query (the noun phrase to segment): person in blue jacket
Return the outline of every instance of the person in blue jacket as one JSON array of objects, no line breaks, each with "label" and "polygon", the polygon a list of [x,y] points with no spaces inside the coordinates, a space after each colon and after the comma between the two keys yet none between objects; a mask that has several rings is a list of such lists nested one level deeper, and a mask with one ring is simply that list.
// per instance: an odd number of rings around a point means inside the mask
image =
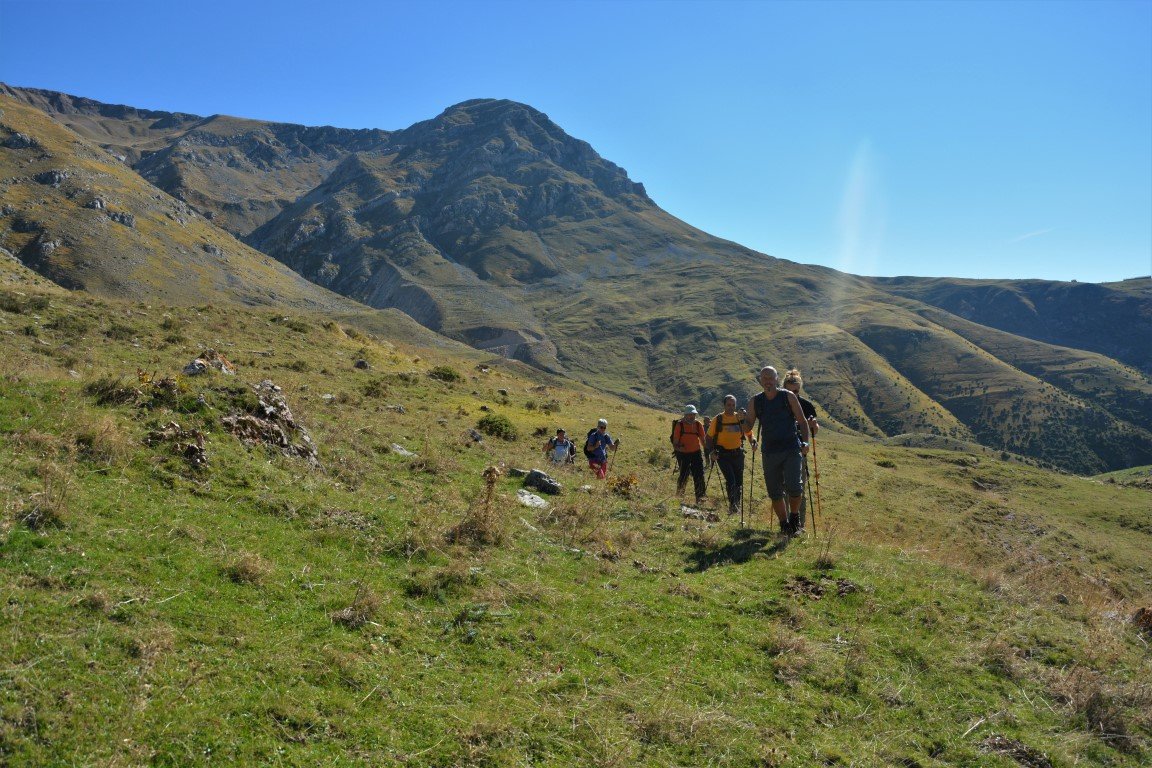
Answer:
[{"label": "person in blue jacket", "polygon": [[589,462],[589,466],[595,473],[598,478],[604,479],[607,473],[608,459],[607,449],[618,450],[619,440],[615,440],[607,433],[608,421],[602,418],[598,420],[597,427],[587,435],[584,452]]}]

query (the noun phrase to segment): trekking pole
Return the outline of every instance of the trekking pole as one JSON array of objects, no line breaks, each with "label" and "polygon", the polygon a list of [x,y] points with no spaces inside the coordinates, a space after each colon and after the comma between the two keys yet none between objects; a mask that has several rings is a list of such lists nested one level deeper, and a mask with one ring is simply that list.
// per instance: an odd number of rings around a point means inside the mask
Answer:
[{"label": "trekking pole", "polygon": [[755,452],[753,451],[750,482],[749,489],[749,502],[748,506],[749,510],[749,522],[751,522],[751,518],[754,513],[754,496],[755,482],[754,478],[756,461]]},{"label": "trekking pole", "polygon": [[810,478],[807,457],[805,457],[804,466],[805,483],[807,487],[808,500],[808,504],[811,514],[811,534],[815,539],[817,532],[817,515],[815,506],[813,500],[812,484],[809,482]]},{"label": "trekking pole", "polygon": [[815,485],[815,489],[816,503],[814,509],[814,513],[821,510],[821,503],[820,486],[819,482],[820,476],[816,447],[815,437],[813,436],[810,438],[813,463],[813,470]]},{"label": "trekking pole", "polygon": [[705,482],[704,487],[705,495],[707,492],[707,490],[710,484],[712,473],[715,467],[715,462],[709,460],[709,470]]},{"label": "trekking pole", "polygon": [[[742,531],[744,528],[744,505],[748,500],[744,499],[744,473],[740,472],[740,479],[741,484],[740,493],[740,525]],[[744,462],[744,464],[740,469],[744,470],[748,469],[748,454],[744,454],[744,458],[740,460]],[[741,453],[743,453],[743,449],[741,449]]]}]

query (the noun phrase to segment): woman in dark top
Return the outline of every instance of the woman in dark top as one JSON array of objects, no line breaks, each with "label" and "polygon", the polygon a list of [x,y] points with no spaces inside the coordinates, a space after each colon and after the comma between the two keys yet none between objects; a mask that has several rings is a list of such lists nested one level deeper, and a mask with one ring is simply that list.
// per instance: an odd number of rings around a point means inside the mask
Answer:
[{"label": "woman in dark top", "polygon": [[[814,404],[799,394],[803,381],[799,369],[793,368],[786,373],[782,383],[783,387],[796,395],[809,428],[810,435],[814,438],[819,430],[816,411]],[[802,497],[799,514],[799,520],[796,528],[798,532],[803,530],[806,524],[807,512],[807,499]],[[805,458],[804,467],[804,481],[806,485],[809,479],[807,462]]]}]

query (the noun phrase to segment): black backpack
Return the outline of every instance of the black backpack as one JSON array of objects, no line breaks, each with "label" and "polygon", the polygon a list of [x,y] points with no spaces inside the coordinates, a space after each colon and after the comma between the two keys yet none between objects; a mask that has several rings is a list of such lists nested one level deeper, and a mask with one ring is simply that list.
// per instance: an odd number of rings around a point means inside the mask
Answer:
[{"label": "black backpack", "polygon": [[592,429],[588,432],[585,440],[583,446],[583,452],[585,456],[589,459],[593,458],[594,452],[589,450],[588,445],[588,440],[590,440],[594,434],[598,431],[598,427]]}]

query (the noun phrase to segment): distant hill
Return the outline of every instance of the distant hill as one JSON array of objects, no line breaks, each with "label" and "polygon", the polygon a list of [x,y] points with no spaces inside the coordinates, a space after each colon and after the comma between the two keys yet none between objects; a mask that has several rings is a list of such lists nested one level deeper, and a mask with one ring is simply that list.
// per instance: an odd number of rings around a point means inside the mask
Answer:
[{"label": "distant hill", "polygon": [[[971,441],[1085,474],[1152,462],[1152,347],[1149,279],[1106,285],[1025,281],[973,281],[863,278],[768,256],[704,233],[662,211],[627,173],[528,105],[493,99],[466,101],[429,120],[396,132],[315,129],[231,118],[152,113],[39,91],[7,90],[125,160],[145,179],[315,283],[374,307],[399,309],[425,326],[459,341],[658,406],[691,402],[713,411],[727,391],[742,397],[754,389],[753,372],[765,363],[803,368],[808,393],[838,430],[874,437],[916,434]],[[76,265],[53,273],[59,283],[75,278]],[[125,286],[125,295],[147,294],[146,287]]]}]

